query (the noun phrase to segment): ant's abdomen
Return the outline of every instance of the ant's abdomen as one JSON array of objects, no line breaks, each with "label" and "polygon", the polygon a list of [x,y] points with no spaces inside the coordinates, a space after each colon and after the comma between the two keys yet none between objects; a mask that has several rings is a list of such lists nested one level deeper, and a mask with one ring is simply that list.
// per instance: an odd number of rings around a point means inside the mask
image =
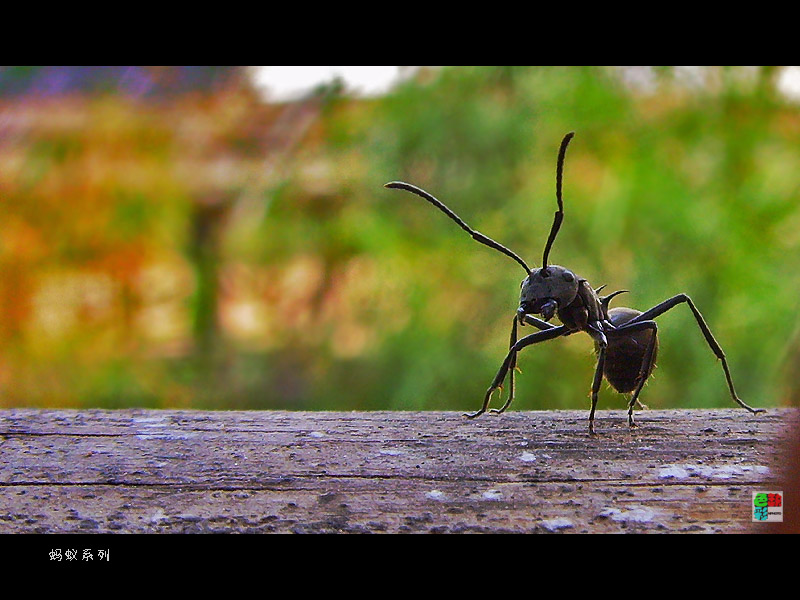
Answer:
[{"label": "ant's abdomen", "polygon": [[[647,347],[654,334],[653,330],[645,329],[623,336],[616,337],[608,336],[608,343],[604,368],[604,376],[614,389],[621,393],[632,392],[636,386],[638,376],[644,360]],[[617,327],[623,325],[643,313],[634,309],[623,307],[615,307],[608,310],[609,321]],[[656,345],[654,351],[652,364],[645,377],[649,377],[655,367],[658,347],[658,341],[656,336]]]}]

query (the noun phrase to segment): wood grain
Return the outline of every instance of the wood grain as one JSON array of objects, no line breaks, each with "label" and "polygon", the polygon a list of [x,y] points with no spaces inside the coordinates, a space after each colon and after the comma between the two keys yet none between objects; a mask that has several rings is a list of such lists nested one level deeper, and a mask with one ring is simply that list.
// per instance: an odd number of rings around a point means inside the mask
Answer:
[{"label": "wood grain", "polygon": [[99,533],[414,532],[447,533],[465,532],[566,533],[615,532],[757,532],[763,525],[750,522],[751,492],[778,489],[800,409],[781,408],[754,416],[742,410],[648,410],[637,413],[638,429],[628,430],[624,411],[598,411],[595,438],[587,434],[587,411],[512,412],[469,420],[454,412],[349,412],[106,410],[0,410],[0,533]]}]

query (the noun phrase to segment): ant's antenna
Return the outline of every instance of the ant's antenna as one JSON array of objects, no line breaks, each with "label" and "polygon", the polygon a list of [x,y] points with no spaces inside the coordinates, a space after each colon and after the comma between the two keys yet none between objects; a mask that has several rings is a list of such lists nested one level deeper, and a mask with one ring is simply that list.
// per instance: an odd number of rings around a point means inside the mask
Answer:
[{"label": "ant's antenna", "polygon": [[544,251],[541,271],[543,276],[547,276],[548,259],[551,248],[559,230],[564,217],[562,195],[562,184],[563,168],[567,146],[574,135],[574,132],[570,132],[562,140],[558,156],[556,180],[556,192],[558,207],[558,211],[554,214],[554,219]]},{"label": "ant's antenna", "polygon": [[516,254],[511,250],[469,227],[463,220],[441,202],[430,194],[420,188],[404,182],[396,181],[385,184],[384,188],[401,189],[412,193],[426,200],[438,208],[454,221],[474,239],[479,242],[499,251],[513,259],[521,265],[525,270],[526,274],[530,274],[530,270],[527,264]]}]

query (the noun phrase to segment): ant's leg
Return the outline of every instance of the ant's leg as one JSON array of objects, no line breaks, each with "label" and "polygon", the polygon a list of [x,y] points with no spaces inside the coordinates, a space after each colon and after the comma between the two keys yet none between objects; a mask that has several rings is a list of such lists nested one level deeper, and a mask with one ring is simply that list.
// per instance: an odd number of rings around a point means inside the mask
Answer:
[{"label": "ant's leg", "polygon": [[639,395],[643,386],[652,367],[657,337],[657,324],[653,320],[629,322],[608,333],[610,337],[615,337],[622,336],[642,330],[649,329],[653,332],[645,352],[645,355],[637,380],[635,388],[628,405],[628,423],[631,428],[635,427],[636,425],[633,419],[633,409],[638,400]]},{"label": "ant's leg", "polygon": [[[497,413],[502,413],[510,406],[514,399],[515,391],[515,373],[517,358],[516,352],[509,364],[509,395],[504,405],[499,409],[491,409],[490,412]],[[512,324],[512,328],[509,345],[509,350],[514,347],[517,341],[517,333],[518,317],[515,316]]]},{"label": "ant's leg", "polygon": [[601,346],[598,356],[598,360],[594,376],[591,393],[591,408],[589,418],[589,433],[593,435],[595,434],[593,424],[599,389],[602,382],[606,348]]},{"label": "ant's leg", "polygon": [[552,324],[537,318],[529,314],[524,314],[524,322],[527,324],[532,325],[541,330],[546,330],[551,329],[557,327]]},{"label": "ant's leg", "polygon": [[502,387],[503,382],[510,366],[516,355],[520,350],[530,345],[550,340],[567,334],[570,330],[563,325],[528,335],[515,343],[509,351],[491,385],[486,392],[482,408],[473,413],[464,413],[469,418],[474,418],[484,413],[487,409],[493,392]]},{"label": "ant's leg", "polygon": [[691,310],[710,348],[721,362],[732,399],[738,404],[752,413],[757,413],[766,412],[765,409],[753,408],[748,405],[741,400],[736,393],[725,355],[721,347],[712,334],[701,314],[692,301],[690,297],[685,294],[679,294],[646,311],[632,320],[628,322],[628,325],[639,322],[652,319],[662,314],[681,303],[686,302]]},{"label": "ant's leg", "polygon": [[[515,395],[515,375],[514,371],[519,369],[516,365],[517,358],[516,353],[509,366],[509,381],[510,393],[504,405],[498,409],[490,409],[490,412],[499,414],[504,412],[510,406],[514,399]],[[541,330],[547,330],[555,328],[556,326],[547,322],[527,314],[523,317],[525,323],[532,325]],[[509,349],[517,342],[517,324],[520,317],[515,317],[512,327],[512,331],[510,340]]]}]

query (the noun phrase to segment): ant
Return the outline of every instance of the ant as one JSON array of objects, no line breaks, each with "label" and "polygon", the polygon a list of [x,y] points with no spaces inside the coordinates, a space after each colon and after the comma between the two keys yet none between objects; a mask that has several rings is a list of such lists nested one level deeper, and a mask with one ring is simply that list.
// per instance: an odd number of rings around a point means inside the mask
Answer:
[{"label": "ant", "polygon": [[[593,290],[589,282],[568,269],[548,262],[550,251],[563,221],[562,179],[566,150],[575,132],[570,132],[562,140],[558,154],[556,174],[556,196],[558,208],[544,250],[541,268],[532,269],[514,252],[470,227],[450,209],[429,193],[413,185],[398,181],[385,184],[387,188],[404,190],[425,199],[447,215],[475,240],[508,256],[524,268],[526,276],[521,285],[519,309],[513,319],[508,353],[485,395],[481,409],[464,415],[472,419],[486,412],[494,391],[502,389],[505,378],[509,376],[509,396],[502,407],[490,411],[501,414],[511,405],[515,393],[514,376],[518,352],[525,347],[583,331],[594,340],[597,363],[591,389],[591,408],[589,416],[589,434],[594,435],[594,416],[600,387],[603,376],[618,393],[630,395],[627,417],[629,427],[634,428],[633,408],[639,401],[640,392],[655,367],[658,345],[656,317],[683,303],[687,304],[711,350],[721,362],[731,397],[741,407],[755,414],[766,410],[748,406],[737,396],[725,354],[689,295],[679,294],[643,312],[627,307],[609,308],[610,300],[628,290],[622,290],[603,296],[597,295],[605,286]],[[517,340],[517,324],[521,326],[530,325],[540,330]],[[549,323],[555,314],[560,321],[560,327]]]}]

